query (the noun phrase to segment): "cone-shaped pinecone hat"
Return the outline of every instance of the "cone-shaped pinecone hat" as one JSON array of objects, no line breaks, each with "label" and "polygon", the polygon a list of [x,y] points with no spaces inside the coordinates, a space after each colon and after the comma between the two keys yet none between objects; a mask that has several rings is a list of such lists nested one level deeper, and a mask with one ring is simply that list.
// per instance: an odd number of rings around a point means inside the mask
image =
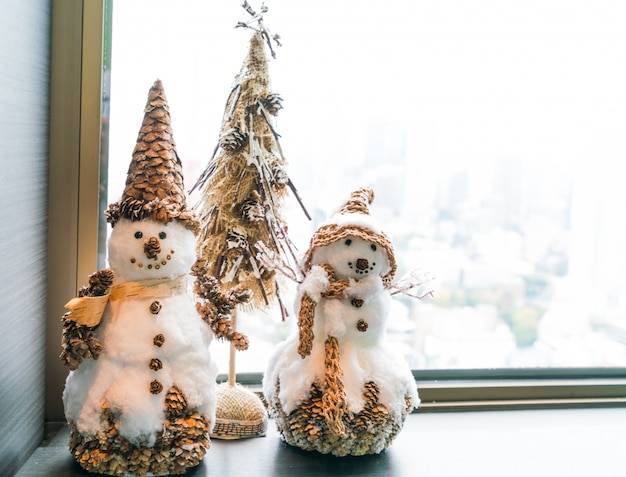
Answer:
[{"label": "cone-shaped pinecone hat", "polygon": [[374,200],[374,191],[368,187],[362,187],[353,192],[343,207],[318,228],[312,237],[309,248],[304,259],[304,267],[306,271],[310,268],[313,250],[320,247],[342,240],[349,236],[355,236],[376,244],[386,250],[390,266],[389,272],[381,278],[387,288],[393,279],[397,266],[395,259],[393,247],[390,240],[370,215],[369,206]]},{"label": "cone-shaped pinecone hat", "polygon": [[194,213],[187,208],[183,177],[182,164],[177,152],[172,131],[169,108],[161,80],[157,79],[150,89],[143,120],[127,175],[126,185],[120,201],[110,205],[106,213],[108,221],[114,226],[121,217],[135,221],[149,218],[165,224],[175,219],[182,223],[188,228],[197,233],[198,225]]}]

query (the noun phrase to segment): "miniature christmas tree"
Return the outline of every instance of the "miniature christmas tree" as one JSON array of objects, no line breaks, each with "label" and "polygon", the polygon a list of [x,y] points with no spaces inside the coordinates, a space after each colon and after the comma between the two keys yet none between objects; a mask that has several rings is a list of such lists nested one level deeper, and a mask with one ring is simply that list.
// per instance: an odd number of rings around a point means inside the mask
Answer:
[{"label": "miniature christmas tree", "polygon": [[[272,121],[282,107],[282,98],[271,90],[266,53],[266,44],[273,56],[272,41],[279,45],[278,36],[272,36],[264,25],[262,14],[268,11],[264,7],[259,15],[244,1],[243,6],[252,17],[250,21],[237,26],[253,29],[248,54],[229,94],[226,104],[218,143],[205,170],[192,190],[200,188],[201,196],[197,207],[201,224],[201,233],[198,243],[198,256],[205,261],[207,274],[216,278],[222,289],[244,287],[252,291],[252,298],[247,305],[248,309],[265,309],[276,299],[284,318],[287,313],[280,296],[280,285],[275,271],[265,268],[256,258],[256,244],[261,242],[274,254],[288,261],[296,261],[279,208],[290,189],[302,205],[296,190],[285,170],[286,162]],[[235,352],[231,345],[228,387],[225,392],[238,391],[235,380]],[[218,426],[220,418],[219,402],[225,398],[218,390]],[[231,417],[221,416],[225,420],[232,421]],[[235,327],[235,313],[231,320]],[[303,205],[305,215],[310,218]]]}]

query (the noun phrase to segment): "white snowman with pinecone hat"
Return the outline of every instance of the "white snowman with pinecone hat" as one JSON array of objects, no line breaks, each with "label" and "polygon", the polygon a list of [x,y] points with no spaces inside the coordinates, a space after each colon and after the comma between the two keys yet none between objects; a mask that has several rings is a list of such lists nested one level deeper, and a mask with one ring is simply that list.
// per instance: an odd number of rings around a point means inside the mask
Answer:
[{"label": "white snowman with pinecone hat", "polygon": [[298,316],[298,332],[277,347],[269,362],[264,380],[264,392],[280,433],[288,444],[304,449],[337,456],[375,454],[387,448],[403,426],[406,415],[419,405],[419,399],[416,384],[406,360],[385,337],[392,299],[390,289],[396,266],[392,244],[368,211],[375,194],[371,188],[360,188],[352,193],[346,204],[314,233],[303,261],[304,278],[298,286],[296,309]]},{"label": "white snowman with pinecone hat", "polygon": [[[70,369],[63,396],[66,417],[71,431],[70,450],[82,467],[91,472],[114,475],[162,475],[183,473],[200,462],[209,446],[209,432],[215,419],[215,379],[217,372],[208,348],[214,336],[212,329],[237,304],[247,299],[245,292],[221,295],[217,286],[208,279],[198,278],[193,293],[190,271],[202,271],[203,264],[196,262],[196,238],[198,223],[193,212],[186,205],[181,162],[173,139],[169,109],[161,81],[157,80],[150,90],[143,120],[128,172],[126,185],[121,200],[109,206],[107,218],[113,228],[108,243],[109,269],[98,271],[91,276],[89,282],[66,307],[71,310],[64,315],[63,348],[62,359]],[[247,344],[244,336],[236,334],[225,338],[235,339],[243,349]]]}]

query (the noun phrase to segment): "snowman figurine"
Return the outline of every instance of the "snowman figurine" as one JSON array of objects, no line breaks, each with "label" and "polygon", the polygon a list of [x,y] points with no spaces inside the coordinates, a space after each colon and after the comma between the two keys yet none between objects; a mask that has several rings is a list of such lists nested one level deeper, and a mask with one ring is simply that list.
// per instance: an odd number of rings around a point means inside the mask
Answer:
[{"label": "snowman figurine", "polygon": [[82,467],[91,472],[114,475],[162,475],[183,473],[200,462],[209,446],[209,431],[214,421],[216,368],[211,359],[209,345],[214,337],[210,318],[201,312],[210,306],[199,306],[190,287],[190,272],[196,261],[195,249],[198,224],[193,212],[186,207],[181,163],[173,140],[168,106],[161,82],[157,80],[151,88],[142,125],[129,169],[125,190],[120,201],[109,206],[107,217],[113,228],[108,243],[109,269],[93,273],[89,282],[67,306],[71,311],[64,316],[63,359],[70,369],[63,396],[65,412],[71,432],[70,450]]},{"label": "snowman figurine", "polygon": [[354,192],[344,206],[315,232],[303,262],[305,277],[297,289],[298,333],[279,345],[269,362],[264,380],[264,392],[280,433],[288,444],[304,449],[337,456],[375,454],[387,448],[402,427],[406,416],[419,402],[416,384],[406,361],[386,339],[385,335],[391,299],[389,289],[396,267],[392,244],[369,214],[369,208],[374,196],[371,188],[361,188]]}]

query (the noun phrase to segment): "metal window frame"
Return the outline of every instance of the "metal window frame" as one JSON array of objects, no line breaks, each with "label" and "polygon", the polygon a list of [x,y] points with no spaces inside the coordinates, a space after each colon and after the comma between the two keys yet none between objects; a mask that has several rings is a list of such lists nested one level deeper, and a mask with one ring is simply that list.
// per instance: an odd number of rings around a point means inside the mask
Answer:
[{"label": "metal window frame", "polygon": [[[421,402],[418,412],[505,410],[607,407],[626,407],[626,368],[542,368],[502,369],[413,370],[413,374],[418,386]],[[262,393],[263,373],[238,373],[236,382]],[[227,375],[218,375],[218,382],[227,382]]]}]

